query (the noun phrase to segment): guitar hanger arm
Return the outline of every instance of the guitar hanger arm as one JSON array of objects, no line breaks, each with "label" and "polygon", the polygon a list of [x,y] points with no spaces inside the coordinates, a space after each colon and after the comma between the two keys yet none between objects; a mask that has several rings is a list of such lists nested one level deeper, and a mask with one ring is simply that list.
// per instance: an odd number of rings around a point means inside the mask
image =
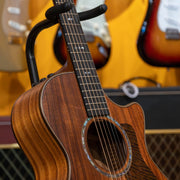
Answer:
[{"label": "guitar hanger arm", "polygon": [[[82,21],[94,18],[105,13],[107,9],[107,6],[104,4],[98,6],[97,7],[90,10],[78,13],[80,20],[81,21]],[[56,6],[58,5],[54,6],[48,9],[45,14],[46,18],[52,21],[56,21],[58,19],[58,15],[60,14],[62,7],[62,5],[60,5]],[[67,3],[63,6],[66,7],[67,7],[67,6],[72,8],[72,4],[71,3]]]},{"label": "guitar hanger arm", "polygon": [[97,6],[97,7],[90,10],[78,13],[80,20],[81,21],[82,21],[94,18],[105,13],[107,9],[107,6],[105,4],[101,4],[103,5]]},{"label": "guitar hanger arm", "polygon": [[[26,56],[27,62],[30,78],[31,83],[32,87],[39,83],[39,77],[36,62],[34,53],[34,49],[35,41],[38,35],[41,31],[50,27],[58,23],[59,15],[60,14],[68,11],[72,8],[72,4],[68,2],[62,3],[64,4],[54,6],[50,8],[46,11],[45,15],[47,19],[44,20],[35,25],[30,32],[27,39],[26,46]],[[106,12],[107,8],[108,7],[104,4],[95,8],[84,12],[78,13],[79,17],[81,21],[90,19],[98,16]]]},{"label": "guitar hanger arm", "polygon": [[[50,20],[46,19],[40,22],[33,27],[28,36],[26,44],[26,56],[29,73],[30,77],[31,85],[34,86],[39,83],[39,77],[36,62],[34,54],[34,49],[35,41],[38,35],[41,31],[50,27],[58,23],[57,17],[56,19]],[[58,12],[59,14],[62,13],[69,11],[72,7],[70,3],[65,3],[60,6],[58,6]],[[49,9],[50,14],[51,14],[51,10]]]}]

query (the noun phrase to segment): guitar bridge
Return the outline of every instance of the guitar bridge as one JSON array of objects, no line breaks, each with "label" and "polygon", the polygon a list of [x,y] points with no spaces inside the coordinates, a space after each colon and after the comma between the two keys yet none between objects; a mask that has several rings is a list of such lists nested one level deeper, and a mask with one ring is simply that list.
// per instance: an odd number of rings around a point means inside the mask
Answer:
[{"label": "guitar bridge", "polygon": [[167,41],[168,40],[179,40],[180,38],[180,34],[178,30],[178,29],[167,28],[165,33]]}]

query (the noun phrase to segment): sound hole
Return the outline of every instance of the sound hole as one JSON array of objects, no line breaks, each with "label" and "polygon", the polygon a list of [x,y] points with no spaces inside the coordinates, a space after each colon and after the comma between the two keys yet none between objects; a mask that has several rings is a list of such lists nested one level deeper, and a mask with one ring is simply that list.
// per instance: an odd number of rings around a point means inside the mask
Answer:
[{"label": "sound hole", "polygon": [[89,127],[87,133],[87,144],[90,152],[96,164],[107,171],[114,172],[120,170],[123,166],[125,164],[127,156],[127,147],[125,143],[124,139],[119,130],[114,124],[106,120],[97,120],[93,122],[92,122]]}]

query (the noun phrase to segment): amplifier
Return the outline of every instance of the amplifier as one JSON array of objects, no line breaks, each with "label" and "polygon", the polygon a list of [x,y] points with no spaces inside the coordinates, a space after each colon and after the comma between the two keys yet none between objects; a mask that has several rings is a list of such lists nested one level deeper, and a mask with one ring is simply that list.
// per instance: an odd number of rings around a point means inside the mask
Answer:
[{"label": "amplifier", "polygon": [[[151,87],[147,88],[139,88],[138,90],[138,94],[135,98],[131,98],[127,95],[126,95],[122,89],[105,89],[106,94],[108,95],[111,100],[120,105],[126,105],[132,102],[136,102],[140,104],[144,111],[145,117],[146,129],[180,129],[180,109],[179,111],[180,105],[180,87],[156,88],[158,87]],[[131,90],[133,89],[129,89],[130,92],[135,92]],[[128,92],[128,87],[127,90]]]}]

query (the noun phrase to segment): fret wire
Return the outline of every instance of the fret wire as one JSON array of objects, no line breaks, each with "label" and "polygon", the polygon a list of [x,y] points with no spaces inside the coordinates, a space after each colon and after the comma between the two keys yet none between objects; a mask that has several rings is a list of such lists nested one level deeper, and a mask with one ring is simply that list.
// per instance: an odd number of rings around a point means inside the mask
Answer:
[{"label": "fret wire", "polygon": [[81,78],[96,78],[98,77],[91,75],[93,76],[87,75],[81,75],[76,77]]},{"label": "fret wire", "polygon": [[95,102],[97,103],[84,103],[87,105],[97,105],[102,104],[106,104],[106,102],[100,102],[102,103]]},{"label": "fret wire", "polygon": [[69,42],[66,44],[71,45],[78,44],[82,44],[87,45],[87,43],[86,42],[82,43],[73,42]]},{"label": "fret wire", "polygon": [[86,111],[92,111],[95,110],[93,111],[100,110],[108,110],[108,108],[97,108],[95,109],[89,109]]},{"label": "fret wire", "polygon": [[96,82],[85,82],[87,83],[80,83],[81,87],[83,84],[86,85],[99,85],[99,82],[95,83]]},{"label": "fret wire", "polygon": [[86,99],[98,98],[105,97],[103,96],[96,96],[92,97],[83,97]]},{"label": "fret wire", "polygon": [[92,91],[101,92],[103,93],[102,89],[95,89],[97,90],[93,89],[91,90],[82,90],[82,92],[88,92]]},{"label": "fret wire", "polygon": [[70,35],[80,35],[84,36],[84,34],[82,33],[66,33],[64,34],[69,36]]},{"label": "fret wire", "polygon": [[74,25],[72,26],[77,26],[81,27],[81,25],[79,24],[74,24],[76,23],[71,24],[67,23],[62,23],[62,25],[70,26]]},{"label": "fret wire", "polygon": [[[75,68],[75,70],[94,70],[97,68],[91,67],[87,67],[86,69],[82,68]],[[93,72],[94,72],[95,71],[93,71]],[[97,76],[96,75],[96,77],[97,77]]]},{"label": "fret wire", "polygon": [[[90,54],[90,52],[86,52],[84,51],[81,53],[86,54]],[[70,53],[75,54],[80,53],[78,51],[76,52],[72,52]]]},{"label": "fret wire", "polygon": [[90,59],[75,59],[76,62],[79,62],[88,61],[88,63],[93,61]]}]

